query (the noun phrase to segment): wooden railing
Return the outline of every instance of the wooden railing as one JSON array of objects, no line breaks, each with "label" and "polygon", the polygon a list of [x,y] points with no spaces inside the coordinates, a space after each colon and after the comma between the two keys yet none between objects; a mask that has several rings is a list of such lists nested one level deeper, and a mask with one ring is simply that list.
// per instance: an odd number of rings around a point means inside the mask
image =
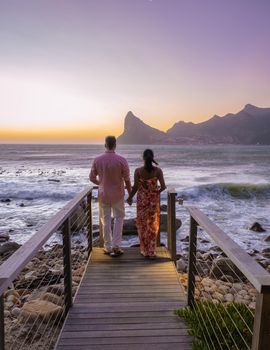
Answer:
[{"label": "wooden railing", "polygon": [[233,263],[256,289],[258,292],[256,302],[251,350],[269,350],[270,346],[270,274],[262,267],[247,253],[226,234],[201,211],[195,207],[186,207],[190,215],[189,253],[188,276],[188,290],[187,292],[188,304],[192,309],[194,306],[194,301],[196,266],[197,236],[198,230],[198,226],[204,230],[215,242]]},{"label": "wooden railing", "polygon": [[87,214],[86,227],[87,225],[87,247],[88,255],[90,255],[92,248],[92,188],[87,188],[79,194],[65,206],[44,225],[23,245],[6,260],[2,264],[0,267],[0,350],[5,350],[5,328],[4,305],[4,299],[3,294],[12,283],[20,274],[29,262],[33,259],[43,246],[52,236],[57,231],[61,230],[63,237],[63,245],[64,293],[65,315],[72,305],[72,275],[71,252],[71,218],[82,203],[86,204],[85,211]]}]

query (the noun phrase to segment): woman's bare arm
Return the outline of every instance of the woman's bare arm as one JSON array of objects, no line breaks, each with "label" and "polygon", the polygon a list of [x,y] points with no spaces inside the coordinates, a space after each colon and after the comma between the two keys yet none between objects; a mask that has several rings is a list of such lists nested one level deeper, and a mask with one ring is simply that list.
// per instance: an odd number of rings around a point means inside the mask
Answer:
[{"label": "woman's bare arm", "polygon": [[166,189],[166,187],[163,174],[162,170],[159,167],[158,172],[158,179],[160,184],[160,188],[159,192],[161,193],[162,192]]},{"label": "woman's bare arm", "polygon": [[132,190],[130,195],[129,198],[132,199],[136,193],[138,189],[138,169],[136,169],[134,173],[134,185],[132,186]]}]

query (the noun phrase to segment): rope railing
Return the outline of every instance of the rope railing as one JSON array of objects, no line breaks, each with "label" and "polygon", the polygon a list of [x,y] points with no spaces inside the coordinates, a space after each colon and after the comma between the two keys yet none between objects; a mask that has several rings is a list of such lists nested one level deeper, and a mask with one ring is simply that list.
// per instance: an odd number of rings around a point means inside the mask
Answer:
[{"label": "rope railing", "polygon": [[[189,252],[187,277],[186,281],[188,306],[192,312],[192,321],[197,327],[196,333],[198,342],[202,341],[205,349],[214,350],[218,349],[223,350],[269,350],[270,334],[270,319],[269,315],[270,307],[270,274],[262,267],[203,213],[195,207],[186,207],[190,214]],[[213,255],[209,252],[205,258],[200,254],[199,244],[202,232],[210,237],[221,250],[219,254]],[[185,311],[180,314],[185,317]]]},{"label": "rope railing", "polygon": [[42,227],[22,246],[1,264],[0,269],[0,350],[53,349],[67,313],[71,306],[92,249],[92,187],[80,193]]}]

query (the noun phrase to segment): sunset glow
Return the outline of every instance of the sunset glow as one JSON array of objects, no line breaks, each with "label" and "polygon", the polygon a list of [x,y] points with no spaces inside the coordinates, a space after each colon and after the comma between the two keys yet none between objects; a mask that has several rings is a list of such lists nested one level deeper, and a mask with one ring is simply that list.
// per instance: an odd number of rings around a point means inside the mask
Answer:
[{"label": "sunset glow", "polygon": [[269,15],[270,3],[266,1],[227,1],[219,2],[212,0],[200,1],[156,0],[101,0],[77,1],[65,0],[56,1],[15,0],[0,2],[0,43],[1,47],[0,68],[0,142],[101,142],[107,133],[119,135],[122,131],[125,114],[130,110],[147,124],[165,131],[179,120],[198,122],[206,120],[215,114],[222,115],[230,112],[235,113],[248,103],[263,107],[270,107],[270,48],[268,44],[270,32]]}]

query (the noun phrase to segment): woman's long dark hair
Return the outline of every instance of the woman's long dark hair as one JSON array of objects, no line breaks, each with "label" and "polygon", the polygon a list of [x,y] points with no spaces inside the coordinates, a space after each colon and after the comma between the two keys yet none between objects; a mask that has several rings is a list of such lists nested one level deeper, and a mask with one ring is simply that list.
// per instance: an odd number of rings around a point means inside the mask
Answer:
[{"label": "woman's long dark hair", "polygon": [[157,165],[159,164],[154,160],[154,154],[152,150],[150,149],[146,149],[143,153],[144,164],[144,168],[148,173],[152,172],[154,168],[153,163]]}]

